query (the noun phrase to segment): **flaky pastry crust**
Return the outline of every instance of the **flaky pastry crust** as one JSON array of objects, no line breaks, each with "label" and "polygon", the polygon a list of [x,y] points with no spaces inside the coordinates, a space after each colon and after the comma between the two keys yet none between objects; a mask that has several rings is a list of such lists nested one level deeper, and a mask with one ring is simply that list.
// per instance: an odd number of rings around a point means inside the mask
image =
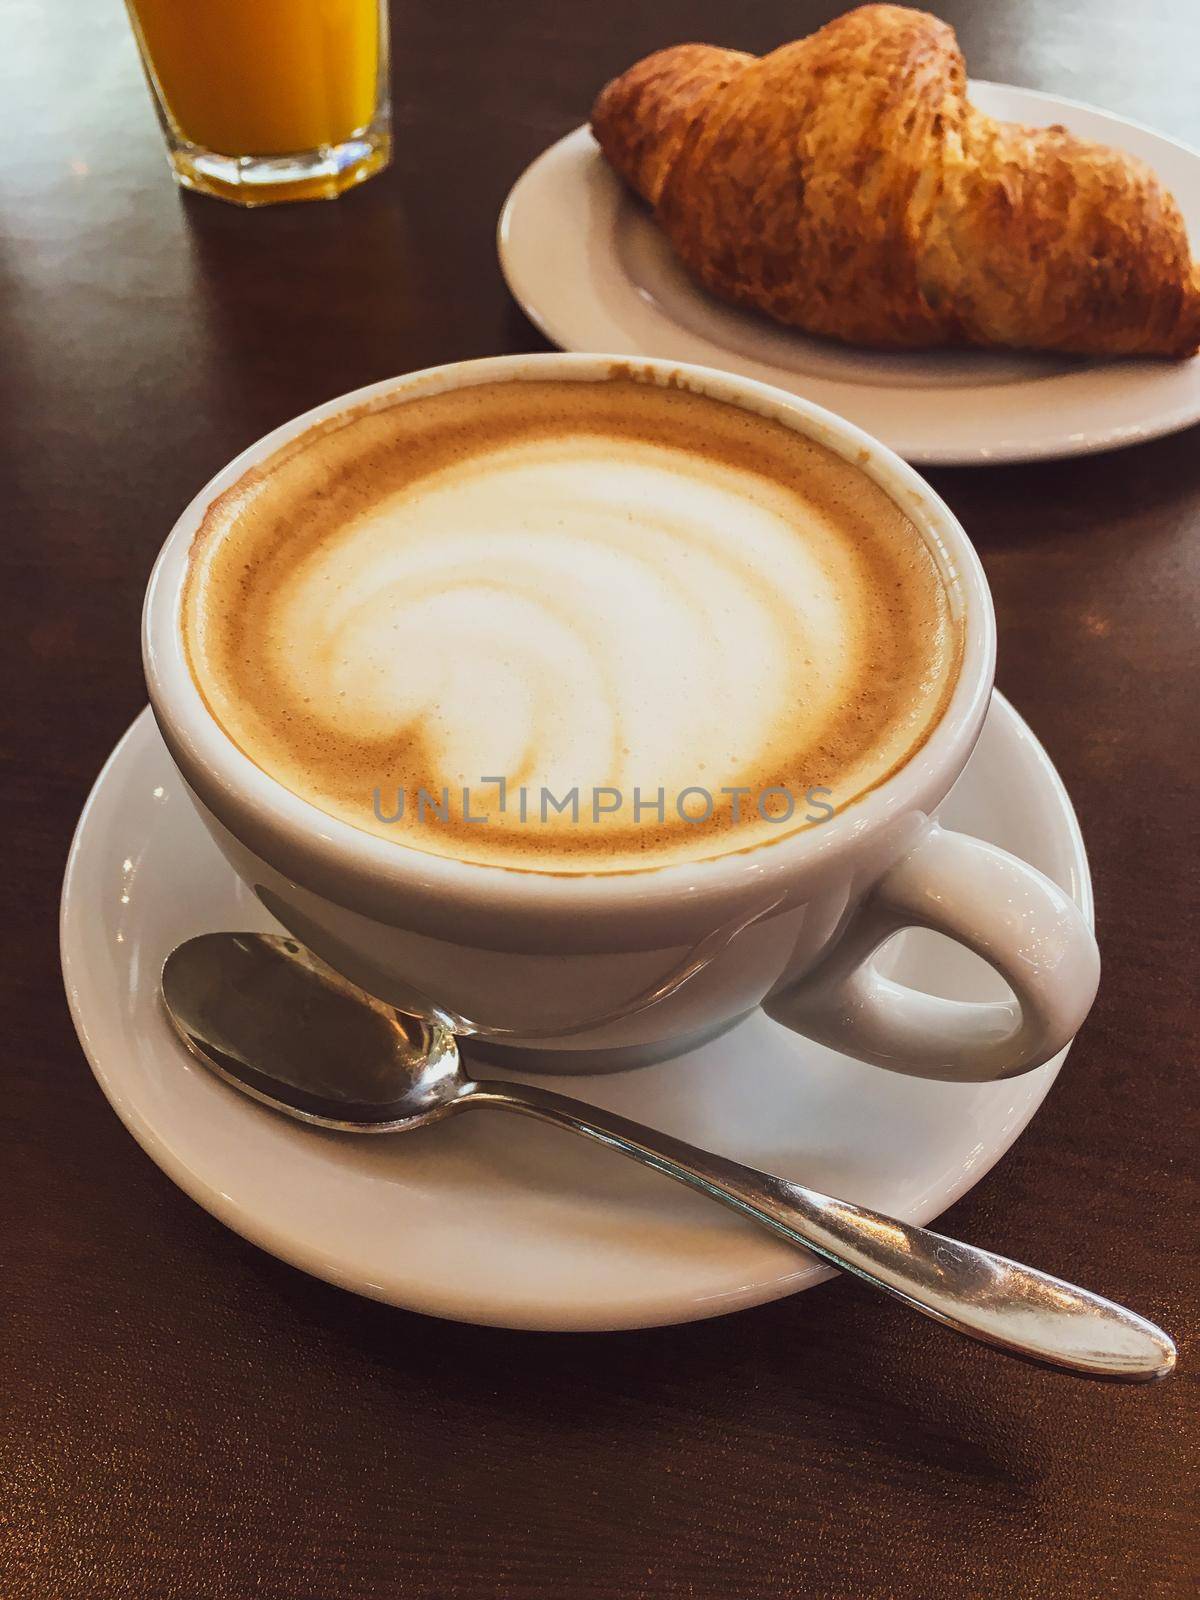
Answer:
[{"label": "flaky pastry crust", "polygon": [[898,349],[956,345],[1017,347],[1085,355],[1185,357],[1200,346],[1200,279],[1177,206],[1145,164],[1118,151],[1077,139],[1060,127],[1032,128],[995,121],[969,105],[964,60],[951,27],[928,14],[893,5],[866,5],[761,58],[706,45],[684,44],[649,56],[604,88],[593,107],[592,130],[612,167],[647,201],[682,262],[714,294],[810,332],[861,345]]}]

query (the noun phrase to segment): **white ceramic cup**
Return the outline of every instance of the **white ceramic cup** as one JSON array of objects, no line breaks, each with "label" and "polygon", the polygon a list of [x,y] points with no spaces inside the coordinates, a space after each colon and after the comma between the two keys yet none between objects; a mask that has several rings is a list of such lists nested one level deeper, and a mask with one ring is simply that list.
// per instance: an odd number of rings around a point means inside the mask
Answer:
[{"label": "white ceramic cup", "polygon": [[[932,1078],[979,1081],[1015,1075],[1047,1061],[1073,1037],[1094,999],[1100,962],[1090,929],[1070,898],[1036,870],[1000,849],[939,826],[935,814],[975,747],[992,691],[996,632],[990,596],[977,556],[953,514],[918,475],[888,449],[831,413],[768,386],[707,369],[651,360],[636,365],[657,382],[672,380],[794,428],[855,463],[902,507],[954,583],[965,623],[961,672],[942,718],[918,752],[887,781],[825,822],[740,853],[631,873],[559,876],[456,861],[358,830],[292,793],[249,761],[213,720],[190,674],[181,636],[181,598],[191,543],[208,505],[246,471],[305,429],[352,406],[495,381],[599,381],[612,374],[615,357],[548,354],[480,360],[433,369],[342,396],[273,431],[219,473],[186,508],[164,545],[148,586],[143,623],[144,661],[153,713],[203,820],[234,869],[280,921],[334,967],[387,1001],[440,1019],[494,1048],[517,1050],[525,1068],[594,1070],[651,1061],[709,1037],[757,1006],[812,1039],[886,1068]],[[1012,999],[980,1004],[945,1000],[896,984],[876,969],[875,954],[891,934],[909,925],[936,929],[981,955],[1008,981]]]}]

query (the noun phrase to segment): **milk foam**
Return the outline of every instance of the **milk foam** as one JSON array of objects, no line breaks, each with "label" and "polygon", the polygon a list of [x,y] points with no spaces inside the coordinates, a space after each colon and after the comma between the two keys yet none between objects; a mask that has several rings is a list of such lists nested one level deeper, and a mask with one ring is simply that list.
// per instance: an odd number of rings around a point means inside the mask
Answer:
[{"label": "milk foam", "polygon": [[[881,778],[919,745],[943,704],[958,656],[946,591],[916,530],[862,473],[788,430],[697,396],[619,382],[488,386],[372,413],[290,448],[217,504],[194,548],[184,630],[197,682],[225,731],[266,771],[344,820],[437,854],[551,871],[624,870],[743,849],[803,824],[805,790],[821,785],[839,808]],[[795,790],[801,803],[787,825],[759,815],[754,797],[773,785]],[[675,800],[688,788],[715,796],[714,816],[701,826],[681,819]],[[538,808],[542,787],[556,797],[580,793],[580,820]],[[735,825],[725,787],[749,788]],[[417,804],[422,788],[432,801],[452,796],[446,817]],[[592,794],[618,790],[604,815],[592,817]],[[516,810],[520,787],[529,792],[524,822]]]}]

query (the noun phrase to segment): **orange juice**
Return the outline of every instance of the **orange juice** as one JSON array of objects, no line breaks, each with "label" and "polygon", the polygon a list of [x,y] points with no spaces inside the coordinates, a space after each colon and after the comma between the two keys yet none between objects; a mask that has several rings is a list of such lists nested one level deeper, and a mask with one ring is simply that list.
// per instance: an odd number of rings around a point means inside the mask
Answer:
[{"label": "orange juice", "polygon": [[375,114],[379,73],[379,0],[127,0],[165,111],[180,140],[229,157],[280,156],[340,144],[369,125]]}]

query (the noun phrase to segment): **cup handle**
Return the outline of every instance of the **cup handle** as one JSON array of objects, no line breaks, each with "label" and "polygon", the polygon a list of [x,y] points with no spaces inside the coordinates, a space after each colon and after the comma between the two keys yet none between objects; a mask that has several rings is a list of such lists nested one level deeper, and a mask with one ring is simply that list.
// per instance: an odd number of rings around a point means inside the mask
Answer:
[{"label": "cup handle", "polygon": [[[765,1010],[777,1020],[819,1042],[873,1064],[910,1075],[947,1081],[981,1082],[1013,1077],[1045,1063],[1069,1042],[1089,1012],[1099,981],[1099,955],[1091,929],[1072,899],[1036,869],[995,846],[931,823],[919,842],[889,869],[856,912],[844,936],[814,972],[764,1001]],[[897,983],[878,972],[872,957],[893,933],[913,925],[944,933],[991,963],[1012,989],[1014,999],[990,1002],[949,1001]]]}]

